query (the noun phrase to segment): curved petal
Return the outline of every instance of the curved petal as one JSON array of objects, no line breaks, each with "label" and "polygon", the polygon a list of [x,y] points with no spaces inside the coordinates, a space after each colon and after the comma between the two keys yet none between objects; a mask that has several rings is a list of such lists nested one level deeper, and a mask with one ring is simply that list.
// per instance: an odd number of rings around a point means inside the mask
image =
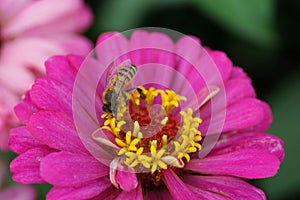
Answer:
[{"label": "curved petal", "polygon": [[205,190],[188,184],[186,183],[185,183],[194,193],[197,198],[203,200],[209,200],[213,199],[222,200],[232,200],[228,197],[224,196],[221,194],[212,192],[212,191]]},{"label": "curved petal", "polygon": [[127,54],[129,51],[129,43],[127,39],[120,33],[116,32],[108,32],[100,35],[97,41],[97,45],[95,48],[98,60],[105,68],[113,64],[116,66],[123,61],[127,59],[129,59],[129,55]]},{"label": "curved petal", "polygon": [[219,155],[232,152],[243,149],[257,149],[261,150],[266,151],[274,155],[281,161],[283,160],[284,156],[283,141],[279,138],[273,135],[257,132],[242,132],[234,134],[228,135],[221,137],[217,144],[215,146],[210,155]]},{"label": "curved petal", "polygon": [[212,50],[207,47],[205,47],[205,49],[210,57],[212,58],[218,68],[220,73],[222,77],[224,82],[225,82],[229,79],[231,72],[233,68],[232,62],[227,56],[224,52],[215,50]]},{"label": "curved petal", "polygon": [[99,200],[106,199],[111,200],[116,198],[121,192],[122,191],[118,189],[114,186],[112,185],[104,191],[99,194],[99,195],[95,197],[90,199],[91,200]]},{"label": "curved petal", "polygon": [[31,115],[39,110],[37,106],[33,103],[30,95],[29,92],[26,92],[24,99],[14,108],[16,109],[14,109],[17,116],[22,123],[26,124],[28,123],[31,116]]},{"label": "curved petal", "polygon": [[256,94],[254,89],[252,85],[247,80],[238,78],[236,79],[232,79],[227,81],[225,85],[227,104],[228,105],[230,105],[238,101],[238,100],[242,100],[244,98],[252,97],[256,97]]},{"label": "curved petal", "polygon": [[13,174],[12,179],[17,182],[24,184],[43,183],[45,182],[43,178],[40,175],[40,163],[43,158],[47,155],[55,151],[45,146],[42,147],[39,147],[31,149],[22,154],[21,154],[10,163],[10,169]]},{"label": "curved petal", "polygon": [[71,91],[73,91],[74,83],[79,69],[83,62],[85,58],[81,56],[73,55],[69,55],[67,56],[54,56],[50,58],[45,62],[47,77],[56,81],[65,86]]},{"label": "curved petal", "polygon": [[163,170],[163,175],[164,175],[163,179],[170,193],[174,200],[194,200],[198,199],[193,193],[180,179],[173,171],[172,169],[168,168],[167,170]]},{"label": "curved petal", "polygon": [[26,126],[22,126],[22,127],[15,128],[10,131],[10,136],[9,145],[10,149],[19,154],[23,153],[33,148],[44,146],[45,144],[35,138],[31,133]]},{"label": "curved petal", "polygon": [[146,190],[146,199],[149,200],[173,200],[173,199],[168,190],[164,187],[160,187],[159,189],[155,190]]},{"label": "curved petal", "polygon": [[[17,65],[19,65],[13,62],[17,62],[19,61],[15,61],[9,62],[11,61],[5,62],[1,57],[0,64],[0,82],[8,89],[12,92],[16,94],[20,94],[29,89],[32,84],[34,80],[34,75],[28,72],[30,71],[24,67],[22,68],[23,67],[18,68]],[[4,52],[5,47],[1,48],[1,55],[3,51]],[[5,46],[7,45],[2,45]],[[15,54],[10,54],[13,55]]]},{"label": "curved petal", "polygon": [[67,34],[65,35],[60,37],[56,39],[56,40],[64,51],[71,54],[81,55],[86,56],[92,50],[93,46],[90,40],[83,36],[72,34]]},{"label": "curved petal", "polygon": [[54,80],[52,80],[48,78],[43,78],[37,80],[32,87],[30,94],[32,100],[39,108],[50,111],[56,111],[64,113],[71,119],[72,117],[72,92],[62,84],[61,84]]},{"label": "curved petal", "polygon": [[61,186],[63,187],[80,185],[85,183],[108,175],[108,170],[109,170],[107,166],[103,165],[96,159],[89,155],[79,154],[67,152],[61,152],[57,153],[53,153],[45,157],[41,162],[40,171],[41,177],[49,183],[53,184],[55,186]]},{"label": "curved petal", "polygon": [[141,200],[145,199],[143,197],[143,192],[141,184],[139,183],[137,187],[135,189],[128,192],[127,191],[123,191],[114,199],[117,200]]},{"label": "curved petal", "polygon": [[54,186],[48,193],[46,197],[47,200],[60,200],[81,199],[90,199],[101,193],[111,186],[111,184],[108,177],[104,177],[104,178],[99,179],[83,184],[77,185],[79,186],[67,187],[62,187]]},{"label": "curved petal", "polygon": [[6,26],[4,25],[10,21],[8,20],[12,18],[17,14],[21,11],[21,10],[26,8],[26,7],[34,2],[34,0],[21,0],[17,1],[12,4],[10,0],[1,0],[0,3],[0,22],[1,26]]},{"label": "curved petal", "polygon": [[[261,123],[265,116],[263,104],[260,100],[253,98],[244,98],[227,107],[225,111],[226,112],[226,116],[222,132],[229,132],[249,128]],[[201,117],[203,119],[203,123],[199,127],[201,131],[205,134],[208,126],[217,126],[223,121],[224,111],[221,110],[214,115],[212,117],[210,109],[211,104],[207,104],[200,109]],[[218,99],[218,96],[214,97]]]},{"label": "curved petal", "polygon": [[[0,77],[0,81],[8,87],[15,91],[15,92],[22,93],[30,88],[35,78],[35,74],[31,71],[35,71],[39,73],[44,73],[44,63],[46,59],[54,55],[70,53],[71,47],[72,49],[71,53],[80,54],[85,54],[89,52],[90,48],[90,43],[84,39],[76,36],[72,36],[67,39],[63,37],[62,40],[37,37],[26,38],[22,38],[5,43],[1,48]],[[77,47],[79,48],[72,48]]]},{"label": "curved petal", "polygon": [[264,112],[264,119],[261,121],[262,122],[256,125],[251,129],[254,131],[259,131],[263,132],[267,130],[271,125],[273,120],[272,112],[270,107],[267,103],[263,102],[262,103],[262,104]]},{"label": "curved petal", "polygon": [[167,35],[162,33],[156,32],[149,33],[145,31],[135,31],[132,35],[130,41],[130,52],[131,50],[130,56],[133,64],[138,65],[150,64],[151,63],[166,65],[171,67],[175,65],[175,56],[174,54],[175,50],[175,46],[172,40]]},{"label": "curved petal", "polygon": [[69,117],[62,113],[51,111],[40,111],[34,114],[33,114],[28,125],[29,129],[35,137],[52,148],[72,152],[87,153],[86,149],[83,145],[77,134],[76,130],[73,123]]},{"label": "curved petal", "polygon": [[132,191],[138,187],[138,182],[137,177],[133,170],[133,169],[125,167],[124,165],[120,164],[119,164],[115,173],[115,179],[117,183],[123,191],[132,193],[130,192]]},{"label": "curved petal", "polygon": [[[62,1],[58,0],[44,0],[42,1],[35,1],[28,6],[20,12],[4,27],[2,31],[4,36],[16,36],[22,34],[26,34],[26,32],[30,32],[31,30],[38,29],[42,27],[51,30],[47,27],[50,27],[56,31],[64,32],[68,31],[81,31],[87,27],[91,22],[92,17],[90,12],[87,9],[81,0],[66,0]],[[48,31],[44,31],[45,33]],[[71,20],[69,19],[74,18]]]},{"label": "curved petal", "polygon": [[183,37],[179,39],[176,43],[175,50],[176,48],[176,53],[179,57],[178,61],[178,65],[175,67],[179,69],[183,68],[187,69],[191,67],[191,64],[196,62],[200,56],[201,52],[201,46],[198,40],[197,42],[197,39],[199,39],[191,36],[183,36]]},{"label": "curved petal", "polygon": [[50,39],[35,37],[36,38],[22,38],[5,43],[1,48],[1,58],[0,79],[3,83],[16,92],[21,93],[29,89],[35,79],[35,75],[29,70],[34,70],[40,72],[44,72],[44,61],[49,57],[55,54],[63,54],[67,53],[62,47],[60,43],[57,41]]},{"label": "curved petal", "polygon": [[238,150],[233,152],[220,155],[213,156],[209,156],[203,159],[193,159],[185,165],[185,169],[204,174],[225,175],[234,176],[251,179],[260,178],[264,178],[274,176],[279,168],[280,162],[278,158],[270,153],[264,150],[254,149],[244,149],[242,150]]},{"label": "curved petal", "polygon": [[252,81],[251,80],[247,74],[241,67],[236,67],[237,66],[233,67],[233,68],[230,75],[230,79],[232,79],[241,78],[246,80],[249,81],[250,85]]},{"label": "curved petal", "polygon": [[189,175],[185,175],[182,180],[186,183],[202,189],[219,195],[218,199],[222,199],[222,197],[226,199],[245,199],[262,200],[266,199],[266,197],[263,191],[255,187],[240,179],[232,177],[218,176],[205,176]]}]

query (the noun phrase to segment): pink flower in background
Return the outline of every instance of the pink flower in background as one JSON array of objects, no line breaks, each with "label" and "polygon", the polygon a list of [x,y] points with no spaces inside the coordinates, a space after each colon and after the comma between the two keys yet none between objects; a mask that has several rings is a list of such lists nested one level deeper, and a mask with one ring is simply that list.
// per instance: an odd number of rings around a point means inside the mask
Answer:
[{"label": "pink flower in background", "polygon": [[44,74],[43,64],[46,59],[55,54],[60,54],[75,53],[81,55],[86,55],[91,49],[91,42],[86,38],[78,34],[88,28],[92,21],[92,13],[84,4],[83,0],[23,0],[19,1],[1,0],[0,3],[0,94],[0,149],[7,149],[8,130],[17,124],[17,120],[13,112],[13,107],[20,99],[21,94],[28,90],[36,77]]},{"label": "pink flower in background", "polygon": [[[272,117],[269,105],[257,99],[249,78],[240,67],[235,67],[223,52],[200,48],[198,38],[184,36],[174,43],[166,34],[154,32],[134,31],[130,39],[115,33],[107,33],[100,36],[96,50],[98,61],[87,59],[86,63],[91,64],[89,74],[81,71],[84,58],[79,56],[56,56],[49,59],[46,63],[47,76],[36,81],[30,91],[25,94],[25,98],[15,109],[17,116],[24,125],[11,131],[10,148],[19,155],[10,165],[14,181],[26,184],[47,182],[54,186],[47,195],[48,200],[75,199],[159,199],[266,199],[264,192],[243,180],[271,177],[275,175],[284,157],[283,142],[278,138],[265,132],[271,123]],[[138,68],[138,74],[132,81],[138,83],[151,79],[151,84],[140,88],[146,97],[137,91],[130,93],[130,103],[136,110],[129,113],[135,121],[134,127],[124,127],[130,123],[118,119],[113,115],[102,114],[102,95],[104,91],[104,81],[102,76],[93,100],[89,101],[89,93],[95,93],[90,87],[98,73],[104,73],[105,67],[117,58],[116,64],[128,60]],[[208,137],[222,134],[206,157],[197,156],[208,147],[205,142]],[[192,91],[196,92],[200,108],[184,110],[185,106],[177,106],[194,104],[190,99]],[[195,70],[195,66],[208,74],[209,86],[214,86],[213,92],[208,92],[205,80]],[[83,74],[84,87],[79,87],[79,96],[76,95],[76,84],[81,73]],[[161,112],[151,111],[153,103],[159,104],[161,109],[166,111],[161,119]],[[147,131],[152,131],[159,126],[164,126],[155,136],[146,137]],[[172,91],[154,84],[163,80]],[[215,132],[209,127],[221,124],[220,132]],[[214,65],[219,73],[208,73]],[[148,118],[152,114],[156,120],[150,123]],[[215,110],[211,108],[215,101],[218,105]],[[152,129],[145,129],[149,123],[153,125]],[[179,118],[183,120],[184,126],[180,127]],[[201,119],[195,116],[199,110]],[[222,93],[226,98],[223,106]],[[105,159],[108,163],[103,162],[99,156]],[[224,122],[221,114],[225,112]],[[179,76],[171,72],[179,72]],[[95,107],[89,106],[95,102]],[[216,77],[220,74],[220,80]]]}]

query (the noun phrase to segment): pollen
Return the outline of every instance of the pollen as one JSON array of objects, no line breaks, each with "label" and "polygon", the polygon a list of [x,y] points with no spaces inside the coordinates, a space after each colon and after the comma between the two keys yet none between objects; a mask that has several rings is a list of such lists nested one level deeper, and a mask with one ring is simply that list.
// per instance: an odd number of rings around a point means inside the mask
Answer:
[{"label": "pollen", "polygon": [[[187,101],[186,97],[177,94],[172,90],[155,89],[153,86],[148,89],[139,86],[140,91],[135,91],[130,94],[129,99],[129,119],[122,113],[118,114],[124,118],[118,119],[114,118],[112,115],[104,114],[102,116],[105,120],[103,124],[102,129],[108,130],[115,138],[113,141],[116,147],[115,149],[120,161],[137,172],[146,172],[140,178],[151,185],[159,185],[160,178],[162,171],[170,167],[179,169],[184,167],[185,163],[190,162],[190,154],[201,150],[201,132],[197,129],[202,122],[200,118],[193,116],[193,110],[189,108],[186,110],[174,111],[176,107],[180,109],[180,101]],[[160,106],[159,110],[151,111],[151,107],[155,103],[159,102]],[[123,112],[123,109],[118,110]]]}]

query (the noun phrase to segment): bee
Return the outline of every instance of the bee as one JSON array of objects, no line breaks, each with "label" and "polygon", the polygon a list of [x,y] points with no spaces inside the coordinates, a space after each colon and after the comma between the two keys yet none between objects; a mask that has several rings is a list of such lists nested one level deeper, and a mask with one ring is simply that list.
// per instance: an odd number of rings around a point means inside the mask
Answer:
[{"label": "bee", "polygon": [[[104,112],[112,114],[114,117],[118,113],[118,109],[121,104],[125,102],[126,105],[128,105],[128,98],[127,93],[132,90],[137,89],[138,92],[142,93],[142,90],[139,88],[132,88],[128,90],[125,90],[126,86],[128,86],[131,82],[135,76],[137,72],[137,67],[134,65],[130,64],[130,60],[127,60],[115,67],[113,66],[112,65],[107,74],[106,83],[106,87],[103,94],[102,98],[103,102],[103,106],[102,109]],[[140,96],[144,96],[143,94]]]}]

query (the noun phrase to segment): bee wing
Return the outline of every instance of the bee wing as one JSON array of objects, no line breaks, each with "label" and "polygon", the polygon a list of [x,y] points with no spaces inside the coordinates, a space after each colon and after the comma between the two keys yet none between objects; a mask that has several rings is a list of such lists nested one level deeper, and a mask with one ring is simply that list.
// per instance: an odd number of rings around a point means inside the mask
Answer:
[{"label": "bee wing", "polygon": [[110,65],[107,70],[106,79],[106,87],[109,87],[113,85],[117,78],[118,77],[113,77],[115,76],[117,71],[123,67],[126,66],[131,65],[131,60],[129,59],[127,59],[118,64],[115,63],[117,62],[112,62]]},{"label": "bee wing", "polygon": [[196,98],[191,101],[190,102],[187,106],[187,108],[192,108],[192,110],[196,111],[198,110],[206,103],[216,95],[217,95],[220,90],[220,88],[216,86],[212,85],[209,85],[201,90],[196,96]]}]

